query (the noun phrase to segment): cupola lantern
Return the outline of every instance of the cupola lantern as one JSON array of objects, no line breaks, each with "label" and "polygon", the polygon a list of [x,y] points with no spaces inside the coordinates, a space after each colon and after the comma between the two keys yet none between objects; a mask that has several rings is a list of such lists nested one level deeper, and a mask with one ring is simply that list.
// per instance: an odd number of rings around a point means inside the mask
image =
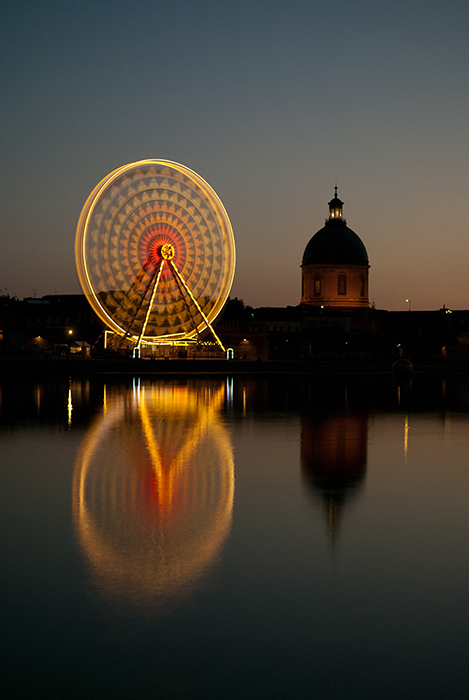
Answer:
[{"label": "cupola lantern", "polygon": [[335,186],[335,195],[333,199],[328,203],[329,209],[329,220],[343,219],[342,206],[343,208],[343,202],[338,198],[337,193],[338,188],[339,187]]}]

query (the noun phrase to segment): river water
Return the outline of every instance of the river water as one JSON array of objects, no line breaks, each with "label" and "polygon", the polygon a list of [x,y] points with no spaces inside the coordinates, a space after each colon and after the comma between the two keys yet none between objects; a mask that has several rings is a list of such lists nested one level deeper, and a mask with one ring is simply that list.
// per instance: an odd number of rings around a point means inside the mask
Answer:
[{"label": "river water", "polygon": [[465,377],[438,378],[418,375],[399,385],[390,374],[351,377],[193,378],[96,377],[80,379],[10,377],[1,381],[0,435],[1,619],[1,690],[3,698],[54,698],[61,699],[231,698],[463,698],[469,694],[469,380]]}]

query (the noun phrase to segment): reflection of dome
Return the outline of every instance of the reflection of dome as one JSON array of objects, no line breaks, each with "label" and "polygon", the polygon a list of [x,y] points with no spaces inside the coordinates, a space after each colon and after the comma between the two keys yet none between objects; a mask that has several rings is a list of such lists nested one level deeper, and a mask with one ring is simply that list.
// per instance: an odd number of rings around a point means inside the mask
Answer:
[{"label": "reflection of dome", "polygon": [[355,493],[365,477],[367,456],[367,416],[358,414],[338,414],[326,418],[310,415],[302,417],[302,430],[301,453],[304,478],[314,494],[320,495],[326,506],[329,532],[333,537],[337,534],[341,513],[351,495]]},{"label": "reflection of dome", "polygon": [[303,286],[301,303],[316,306],[325,306],[351,308],[368,306],[368,256],[365,246],[357,234],[348,227],[342,216],[343,203],[336,195],[329,203],[329,217],[324,226],[310,240],[305,249],[302,261]]},{"label": "reflection of dome", "polygon": [[73,494],[75,524],[83,551],[90,565],[96,585],[106,597],[121,598],[146,606],[186,594],[214,561],[230,530],[234,489],[233,456],[229,437],[219,419],[218,409],[224,397],[224,389],[219,384],[199,391],[196,387],[147,384],[133,391],[126,389],[107,400],[105,410],[88,432],[82,445],[75,466]]}]

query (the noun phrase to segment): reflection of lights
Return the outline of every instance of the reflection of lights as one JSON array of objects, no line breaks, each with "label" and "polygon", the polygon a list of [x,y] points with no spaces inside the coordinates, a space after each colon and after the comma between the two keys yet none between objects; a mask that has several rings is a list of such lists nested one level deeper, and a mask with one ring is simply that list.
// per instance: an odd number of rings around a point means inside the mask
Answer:
[{"label": "reflection of lights", "polygon": [[68,397],[68,425],[71,426],[72,418],[73,405],[72,404],[72,393],[71,386],[69,386]]},{"label": "reflection of lights", "polygon": [[408,448],[409,430],[409,417],[407,414],[405,418],[404,431],[404,453],[405,461],[407,461]]},{"label": "reflection of lights", "polygon": [[226,400],[227,408],[233,409],[233,377],[227,377],[226,384]]},{"label": "reflection of lights", "polygon": [[99,588],[106,596],[121,597],[146,605],[187,593],[215,559],[230,530],[234,489],[234,467],[231,443],[219,415],[225,400],[225,385],[205,384],[201,387],[146,383],[135,378],[129,398],[126,390],[105,395],[107,409],[88,431],[76,461],[73,487],[74,519],[82,548]]}]

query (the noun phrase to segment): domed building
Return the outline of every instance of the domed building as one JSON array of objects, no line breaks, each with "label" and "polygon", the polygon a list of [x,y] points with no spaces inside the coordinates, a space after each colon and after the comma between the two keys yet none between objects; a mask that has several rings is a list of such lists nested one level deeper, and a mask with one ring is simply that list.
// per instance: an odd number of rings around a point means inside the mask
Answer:
[{"label": "domed building", "polygon": [[302,262],[302,296],[301,303],[312,306],[344,309],[365,308],[369,306],[368,286],[369,266],[367,251],[360,237],[348,227],[342,213],[343,203],[337,196],[337,187],[335,187],[335,196],[329,203],[329,218],[321,229],[311,238],[305,249]]}]

